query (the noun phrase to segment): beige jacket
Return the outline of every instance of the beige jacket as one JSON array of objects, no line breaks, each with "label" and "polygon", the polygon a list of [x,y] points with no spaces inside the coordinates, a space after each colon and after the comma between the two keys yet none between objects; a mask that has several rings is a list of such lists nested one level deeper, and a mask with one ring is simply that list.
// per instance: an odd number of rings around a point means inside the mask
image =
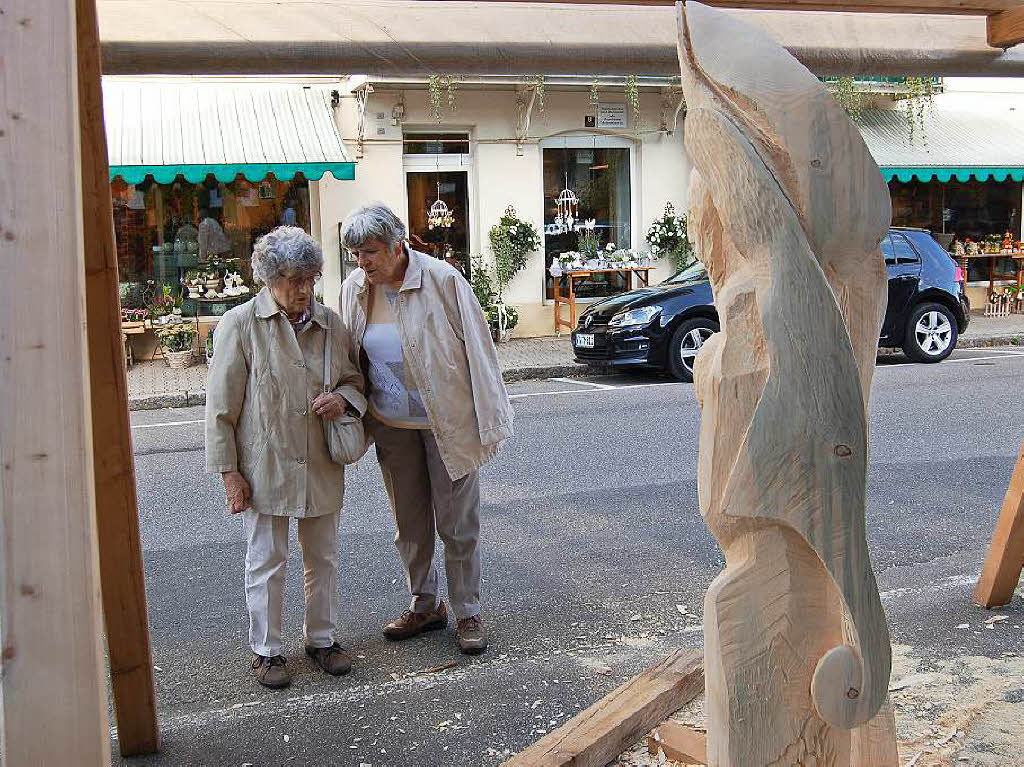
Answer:
[{"label": "beige jacket", "polygon": [[[433,432],[449,475],[454,481],[477,469],[495,455],[501,443],[513,435],[513,413],[486,320],[470,285],[454,267],[430,256],[408,248],[409,264],[394,310],[404,356],[424,403]],[[356,355],[360,352],[366,324],[370,286],[362,269],[356,269],[344,282],[341,293],[341,313]]]},{"label": "beige jacket", "polygon": [[368,405],[362,394],[363,379],[348,337],[336,312],[315,303],[311,320],[297,335],[267,288],[263,288],[253,299],[226,312],[215,329],[215,352],[208,372],[205,415],[206,467],[210,473],[238,470],[252,486],[252,510],[266,514],[299,517],[316,517],[341,510],[344,488],[344,469],[330,459],[321,421],[309,405],[323,389],[324,335],[330,328],[332,347],[331,383],[334,391],[345,397],[362,414]]}]

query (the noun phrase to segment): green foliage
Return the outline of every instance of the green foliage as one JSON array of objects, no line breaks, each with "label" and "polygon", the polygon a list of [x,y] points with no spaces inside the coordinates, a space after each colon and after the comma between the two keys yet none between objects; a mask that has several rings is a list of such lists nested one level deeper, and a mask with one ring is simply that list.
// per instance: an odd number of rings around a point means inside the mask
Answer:
[{"label": "green foliage", "polygon": [[457,89],[460,79],[460,75],[446,74],[430,74],[428,78],[427,86],[430,111],[435,121],[439,123],[443,120],[444,107],[446,103],[451,112],[455,113],[457,104]]},{"label": "green foliage", "polygon": [[495,261],[495,272],[497,292],[500,297],[508,284],[526,265],[528,255],[540,247],[541,241],[536,228],[530,223],[516,216],[514,209],[510,206],[500,220],[489,230],[489,238]]},{"label": "green foliage", "polygon": [[162,328],[157,331],[161,344],[165,350],[172,352],[190,351],[197,334],[196,328],[190,323],[176,323]]},{"label": "green foliage", "polygon": [[646,238],[653,256],[670,258],[679,271],[691,264],[695,258],[692,244],[688,238],[687,225],[687,218],[684,214],[676,215],[672,203],[667,203],[663,216],[653,222],[648,231]]},{"label": "green foliage", "polygon": [[482,309],[486,310],[494,301],[496,294],[494,283],[490,270],[481,255],[472,256],[471,286]]},{"label": "green foliage", "polygon": [[628,75],[625,81],[625,93],[626,99],[634,115],[634,130],[639,131],[641,126],[641,107],[637,79],[635,75]]},{"label": "green foliage", "polygon": [[926,144],[927,138],[925,132],[925,117],[934,105],[934,95],[935,83],[933,78],[911,77],[891,77],[881,78],[885,85],[875,84],[870,80],[861,80],[847,76],[821,78],[838,103],[848,114],[853,121],[857,122],[861,119],[865,94],[882,93],[891,94],[895,100],[902,102],[902,112],[906,120],[909,140],[912,144],[919,134]]},{"label": "green foliage", "polygon": [[489,326],[494,330],[501,330],[501,314],[504,313],[504,327],[508,330],[515,328],[519,320],[518,312],[516,308],[502,303],[496,303],[486,308],[485,313]]}]

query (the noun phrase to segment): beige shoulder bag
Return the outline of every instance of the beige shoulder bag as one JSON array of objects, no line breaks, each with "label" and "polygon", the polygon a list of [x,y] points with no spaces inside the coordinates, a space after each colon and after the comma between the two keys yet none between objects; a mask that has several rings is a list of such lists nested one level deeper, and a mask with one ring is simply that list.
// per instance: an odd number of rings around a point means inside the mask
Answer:
[{"label": "beige shoulder bag", "polygon": [[[362,418],[344,413],[333,420],[321,419],[330,457],[336,463],[342,466],[357,463],[365,453],[367,448]],[[332,392],[331,361],[331,319],[329,315],[328,326],[325,332],[324,355],[323,393]]]}]

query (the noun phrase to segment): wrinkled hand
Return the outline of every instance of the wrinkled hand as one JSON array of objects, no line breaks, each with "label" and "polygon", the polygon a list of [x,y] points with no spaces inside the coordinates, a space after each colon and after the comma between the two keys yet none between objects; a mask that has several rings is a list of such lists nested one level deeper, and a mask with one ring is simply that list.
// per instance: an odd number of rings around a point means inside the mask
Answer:
[{"label": "wrinkled hand", "polygon": [[225,486],[226,502],[231,513],[235,514],[243,512],[251,507],[251,487],[242,474],[237,471],[222,472],[222,478]]},{"label": "wrinkled hand", "polygon": [[312,402],[312,409],[319,416],[327,420],[333,420],[343,415],[348,407],[348,401],[339,394],[331,392],[319,394]]}]

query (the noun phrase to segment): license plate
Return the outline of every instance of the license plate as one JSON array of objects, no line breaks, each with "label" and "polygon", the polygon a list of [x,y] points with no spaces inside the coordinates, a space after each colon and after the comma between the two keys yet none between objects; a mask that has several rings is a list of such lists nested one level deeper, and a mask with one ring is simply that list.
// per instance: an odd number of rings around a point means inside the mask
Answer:
[{"label": "license plate", "polygon": [[577,334],[575,337],[575,344],[577,348],[594,348],[595,344],[595,336],[592,334]]}]

